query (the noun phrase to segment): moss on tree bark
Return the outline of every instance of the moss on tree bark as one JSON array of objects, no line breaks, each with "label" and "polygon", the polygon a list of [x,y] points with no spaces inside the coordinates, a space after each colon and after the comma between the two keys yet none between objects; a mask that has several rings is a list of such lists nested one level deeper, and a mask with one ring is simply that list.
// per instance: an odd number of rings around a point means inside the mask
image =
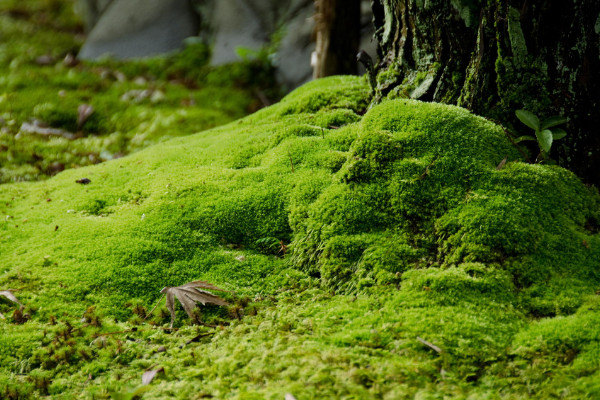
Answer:
[{"label": "moss on tree bark", "polygon": [[560,115],[570,118],[566,128],[569,134],[563,141],[556,143],[552,155],[562,165],[572,170],[588,182],[600,185],[600,3],[596,0],[449,0],[438,2],[427,0],[373,0],[374,21],[379,42],[378,97],[405,97],[460,105],[482,115],[497,119],[515,130],[527,133],[527,129],[515,119],[514,110],[524,108],[544,117]]}]

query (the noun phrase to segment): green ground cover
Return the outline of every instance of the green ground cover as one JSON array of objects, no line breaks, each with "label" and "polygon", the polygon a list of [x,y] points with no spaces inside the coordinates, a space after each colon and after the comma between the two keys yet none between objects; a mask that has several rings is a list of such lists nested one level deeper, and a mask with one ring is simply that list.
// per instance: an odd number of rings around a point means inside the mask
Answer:
[{"label": "green ground cover", "polygon": [[[44,182],[0,185],[0,215],[6,216],[0,226],[0,289],[11,289],[27,307],[20,315],[8,300],[0,303],[7,320],[0,322],[0,393],[7,398],[123,398],[141,386],[143,371],[165,368],[150,385],[143,387],[143,398],[281,398],[288,392],[299,398],[592,398],[600,396],[599,264],[600,256],[600,196],[571,173],[557,166],[525,164],[499,127],[458,107],[394,99],[368,109],[369,89],[363,78],[335,77],[306,84],[275,105],[224,126],[164,142],[122,158],[89,167],[67,170]],[[195,326],[179,308],[175,331],[169,331],[169,314],[163,305],[142,323],[144,316],[160,297],[160,289],[200,278],[230,291],[224,294],[229,307],[204,306],[195,317]],[[89,185],[75,182],[88,177]],[[509,162],[496,169],[505,156]]]},{"label": "green ground cover", "polygon": [[[364,78],[336,77],[309,83],[272,106],[231,122],[256,108],[256,90],[271,90],[262,66],[248,61],[219,71],[205,68],[206,48],[192,43],[182,52],[168,57],[127,63],[65,64],[62,58],[79,47],[81,26],[69,3],[48,0],[0,2],[0,30],[6,39],[0,44],[1,180],[0,191],[0,292],[10,289],[25,306],[24,310],[1,295],[0,299],[0,398],[127,399],[137,393],[144,399],[182,398],[282,399],[287,392],[299,399],[326,398],[439,399],[599,398],[600,394],[600,195],[558,166],[526,164],[498,126],[457,107],[398,99],[369,108],[369,88]],[[179,306],[174,330],[164,302],[148,317],[164,286],[176,286],[200,278],[224,288],[228,307],[207,306],[197,309],[192,322]],[[35,118],[79,136],[73,139],[19,133],[19,127]],[[95,113],[79,127],[77,108],[91,103]],[[164,368],[148,386],[141,385],[144,371]],[[57,162],[67,170],[40,182],[28,182],[58,173]]]},{"label": "green ground cover", "polygon": [[[79,63],[72,56],[77,53],[84,39],[81,20],[74,11],[75,0],[5,0],[0,3],[0,183],[44,179],[66,169],[94,164],[122,156],[173,137],[184,136],[237,119],[263,106],[259,98],[276,100],[278,94],[268,66],[260,60],[248,60],[221,68],[210,68],[207,64],[210,53],[204,45],[190,41],[183,51],[166,56],[125,63],[107,60],[93,63]],[[92,106],[93,112],[87,119],[80,121],[79,107]],[[30,127],[36,123],[54,131]]]}]

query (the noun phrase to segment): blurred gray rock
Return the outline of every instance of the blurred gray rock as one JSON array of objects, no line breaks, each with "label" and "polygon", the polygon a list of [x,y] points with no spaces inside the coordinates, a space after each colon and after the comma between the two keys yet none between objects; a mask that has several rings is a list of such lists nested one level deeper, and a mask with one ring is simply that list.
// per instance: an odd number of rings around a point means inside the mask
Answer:
[{"label": "blurred gray rock", "polygon": [[238,47],[257,51],[270,42],[273,35],[280,29],[284,29],[288,23],[292,23],[299,18],[300,13],[306,14],[307,10],[314,10],[314,0],[230,0],[226,1],[212,0],[204,0],[200,11],[202,20],[207,22],[202,26],[209,31],[208,40],[213,48],[212,64],[219,65],[240,60],[237,51]]},{"label": "blurred gray rock", "polygon": [[82,16],[84,20],[87,32],[89,32],[97,22],[99,18],[107,7],[113,0],[78,0],[80,1],[76,4],[77,10]]},{"label": "blurred gray rock", "polygon": [[314,14],[314,4],[310,1],[311,5],[301,9],[294,18],[290,19],[285,26],[284,34],[277,52],[275,61],[277,66],[276,74],[278,82],[290,89],[294,88],[312,79],[313,71],[311,64],[311,55],[315,48],[315,44],[312,39],[315,23],[313,16]]},{"label": "blurred gray rock", "polygon": [[93,15],[93,10],[101,10],[101,14],[96,16],[97,20],[78,56],[82,59],[93,59],[106,55],[121,59],[139,58],[168,52],[181,48],[183,40],[188,37],[198,35],[198,19],[189,0],[114,0],[108,3],[102,0],[85,1]]},{"label": "blurred gray rock", "polygon": [[[230,0],[228,1],[217,1],[213,8],[213,16],[203,15],[202,19],[210,21],[212,36],[211,44],[213,49],[211,61],[213,65],[219,65],[241,60],[236,49],[241,48],[257,50],[269,42],[269,35],[273,32],[268,30],[262,17],[260,8],[255,7],[261,0]],[[270,0],[262,0],[265,4]]]},{"label": "blurred gray rock", "polygon": [[[198,35],[212,47],[212,65],[221,65],[240,60],[241,51],[250,54],[270,44],[274,37],[278,37],[279,45],[273,60],[277,67],[277,80],[288,89],[292,89],[312,79],[311,54],[316,46],[313,41],[314,19],[314,0],[80,0],[79,4],[91,29],[88,38],[79,55],[82,59],[93,59],[108,54],[122,59],[143,57],[168,52],[179,48],[186,37]],[[362,36],[361,47],[375,57],[377,45],[373,41],[372,15],[369,0],[363,0],[361,28]]]},{"label": "blurred gray rock", "polygon": [[[211,3],[202,10],[202,20],[207,21],[208,41],[212,46],[213,52],[211,63],[216,66],[240,60],[237,48],[242,48],[257,51],[268,44],[275,33],[282,33],[278,49],[275,55],[278,81],[290,90],[312,79],[311,54],[316,47],[313,41],[314,21],[314,0],[204,0],[204,4]],[[369,0],[363,0],[362,9],[361,34],[363,38],[360,46],[375,57],[376,51],[376,44],[372,39],[374,31],[371,22],[372,14]]]}]

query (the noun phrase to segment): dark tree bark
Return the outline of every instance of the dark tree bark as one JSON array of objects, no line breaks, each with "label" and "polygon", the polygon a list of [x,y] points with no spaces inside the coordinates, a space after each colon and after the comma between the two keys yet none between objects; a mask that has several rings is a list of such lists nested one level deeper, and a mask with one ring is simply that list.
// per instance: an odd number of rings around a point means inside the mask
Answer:
[{"label": "dark tree bark", "polygon": [[496,119],[524,134],[529,134],[528,129],[516,121],[513,111],[524,108],[542,117],[561,115],[570,119],[566,127],[569,136],[553,145],[552,156],[588,182],[600,185],[600,2],[596,0],[442,0],[372,0],[375,26],[380,45],[380,56],[377,97],[398,96],[454,104],[465,107],[476,113]]},{"label": "dark tree bark", "polygon": [[361,27],[360,18],[360,0],[315,0],[316,13],[315,17],[316,21],[316,48],[313,61],[314,78],[317,78],[340,74],[357,74],[356,56],[359,44]]}]

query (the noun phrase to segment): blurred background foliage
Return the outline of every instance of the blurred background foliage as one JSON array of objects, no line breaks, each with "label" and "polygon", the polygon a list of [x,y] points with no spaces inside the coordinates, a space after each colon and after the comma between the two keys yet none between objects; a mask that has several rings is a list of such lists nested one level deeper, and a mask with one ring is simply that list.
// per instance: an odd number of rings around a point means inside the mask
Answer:
[{"label": "blurred background foliage", "polygon": [[280,96],[268,55],[242,58],[239,62],[217,67],[209,67],[210,48],[191,37],[181,51],[161,56],[130,61],[116,61],[107,58],[96,62],[80,62],[76,56],[85,39],[83,19],[77,12],[75,0],[8,0],[0,2],[0,146],[0,183],[45,179],[63,170],[97,163],[119,157],[173,137],[187,135],[232,121],[278,100]]}]

